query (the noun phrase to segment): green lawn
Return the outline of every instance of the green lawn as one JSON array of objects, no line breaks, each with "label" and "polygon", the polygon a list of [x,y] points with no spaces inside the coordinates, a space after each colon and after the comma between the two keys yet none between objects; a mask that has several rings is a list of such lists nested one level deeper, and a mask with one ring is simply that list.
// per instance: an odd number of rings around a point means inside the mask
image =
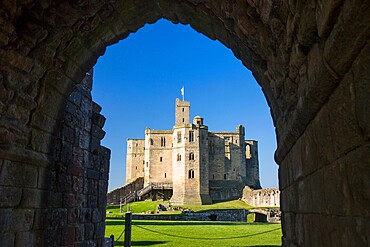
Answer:
[{"label": "green lawn", "polygon": [[[134,220],[132,228],[132,246],[196,246],[255,246],[253,247],[262,246],[269,247],[281,245],[281,224],[255,223],[220,222],[178,221],[140,221]],[[124,219],[106,219],[106,237],[114,233],[116,240],[120,235],[124,227]],[[115,243],[115,246],[123,246],[123,236]]]}]

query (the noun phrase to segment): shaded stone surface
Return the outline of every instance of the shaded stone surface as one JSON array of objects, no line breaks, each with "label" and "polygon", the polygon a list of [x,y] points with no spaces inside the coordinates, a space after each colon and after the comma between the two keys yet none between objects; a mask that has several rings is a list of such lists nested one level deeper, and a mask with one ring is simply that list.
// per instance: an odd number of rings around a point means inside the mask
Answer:
[{"label": "shaded stone surface", "polygon": [[[253,74],[266,96],[276,129],[278,147],[275,156],[279,166],[283,231],[283,245],[289,246],[369,246],[368,232],[369,202],[369,120],[369,73],[370,6],[368,1],[359,0],[327,1],[230,1],[178,0],[108,1],[3,1],[0,10],[0,185],[2,224],[0,234],[0,246],[11,246],[26,240],[32,246],[68,246],[74,242],[77,246],[100,246],[106,198],[103,194],[107,178],[109,150],[99,146],[104,118],[99,115],[101,108],[92,103],[89,95],[90,81],[80,83],[109,45],[119,41],[146,24],[165,18],[175,23],[189,24],[196,30],[212,39],[217,39],[232,51]],[[73,241],[62,236],[63,231],[71,232]],[[100,209],[101,215],[91,216]],[[19,226],[14,219],[24,222]],[[67,97],[74,91],[70,101]],[[46,221],[37,218],[45,217]]]}]

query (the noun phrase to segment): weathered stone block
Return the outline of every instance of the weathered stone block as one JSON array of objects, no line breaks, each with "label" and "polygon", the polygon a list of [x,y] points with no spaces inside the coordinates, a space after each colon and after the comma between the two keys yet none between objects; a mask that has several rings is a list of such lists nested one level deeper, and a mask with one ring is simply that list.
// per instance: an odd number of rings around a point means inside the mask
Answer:
[{"label": "weathered stone block", "polygon": [[16,232],[16,237],[15,242],[16,240],[16,246],[19,247],[23,246],[28,247],[38,246],[36,237],[33,232],[18,232],[17,234]]},{"label": "weathered stone block", "polygon": [[13,233],[8,233],[4,234],[1,234],[0,237],[0,246],[14,246],[15,240],[15,234]]},{"label": "weathered stone block", "polygon": [[30,231],[32,228],[35,211],[36,210],[30,209],[15,209],[14,211],[13,209],[12,220],[12,224],[11,229],[16,232],[19,231]]},{"label": "weathered stone block", "polygon": [[[6,209],[0,209],[0,224],[1,228],[0,229],[0,233],[1,235],[7,232],[10,232],[11,227],[12,223],[12,210],[8,208]],[[0,242],[1,244],[1,240]]]},{"label": "weathered stone block", "polygon": [[35,215],[32,229],[35,230],[41,230],[45,229],[49,226],[50,220],[50,214],[48,214],[48,210],[46,209],[36,209],[35,211]]},{"label": "weathered stone block", "polygon": [[93,239],[95,234],[94,230],[95,232],[94,224],[90,223],[86,223],[88,224],[85,224],[85,239]]},{"label": "weathered stone block", "polygon": [[370,205],[370,152],[370,144],[365,144],[350,153],[344,158],[345,168],[345,172],[348,183],[344,185],[348,186],[348,195],[347,195],[350,199],[349,203],[351,204],[351,209],[349,213],[352,215],[362,217],[370,217],[370,209],[368,205]]},{"label": "weathered stone block", "polygon": [[358,57],[354,62],[352,69],[353,73],[354,88],[355,100],[354,98],[356,116],[358,121],[358,124],[363,132],[367,135],[367,138],[370,138],[370,96],[369,98],[370,92],[370,70],[367,68],[370,63],[370,44],[368,43],[361,51],[360,55]]},{"label": "weathered stone block", "polygon": [[335,23],[337,19],[337,17],[339,13],[339,9],[342,3],[342,0],[319,0],[317,3],[316,12],[316,16],[317,28],[319,37],[324,38],[328,35]]},{"label": "weathered stone block", "polygon": [[47,206],[47,202],[46,197],[50,194],[46,192],[46,191],[38,189],[25,189],[27,188],[23,189],[23,194],[21,203],[21,207],[26,208],[44,208]]},{"label": "weathered stone block", "polygon": [[345,0],[343,6],[338,18],[338,19],[328,38],[325,42],[324,56],[336,73],[343,76],[351,66],[354,60],[369,39],[370,35],[370,16],[366,13],[370,12],[370,8],[367,2],[359,1],[355,4]]},{"label": "weathered stone block", "polygon": [[19,206],[22,196],[22,190],[21,188],[2,186],[0,186],[0,193],[2,196],[0,202],[0,207],[6,208],[10,208]]}]

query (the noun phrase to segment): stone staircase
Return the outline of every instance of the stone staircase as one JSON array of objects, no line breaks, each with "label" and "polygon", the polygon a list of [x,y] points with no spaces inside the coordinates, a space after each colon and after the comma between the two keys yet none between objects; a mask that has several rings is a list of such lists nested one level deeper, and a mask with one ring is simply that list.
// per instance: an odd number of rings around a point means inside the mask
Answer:
[{"label": "stone staircase", "polygon": [[121,198],[121,201],[123,204],[124,205],[131,202],[136,201],[137,201],[155,189],[172,189],[172,183],[150,183],[149,185],[137,191],[132,192],[125,196]]}]

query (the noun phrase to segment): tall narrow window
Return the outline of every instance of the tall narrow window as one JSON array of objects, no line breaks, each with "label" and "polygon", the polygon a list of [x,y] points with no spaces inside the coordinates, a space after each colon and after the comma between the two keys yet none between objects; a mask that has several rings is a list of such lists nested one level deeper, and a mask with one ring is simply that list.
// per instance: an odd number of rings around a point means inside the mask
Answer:
[{"label": "tall narrow window", "polygon": [[182,122],[184,122],[184,118],[182,118]]},{"label": "tall narrow window", "polygon": [[166,177],[166,172],[164,175],[165,179]]},{"label": "tall narrow window", "polygon": [[177,161],[181,161],[181,154],[177,154]]},{"label": "tall narrow window", "polygon": [[194,153],[189,153],[189,160],[194,160]]},{"label": "tall narrow window", "polygon": [[165,137],[161,137],[161,147],[165,147],[166,145],[166,138]]},{"label": "tall narrow window", "polygon": [[191,179],[195,177],[194,175],[195,175],[193,168],[192,170],[191,168],[188,172],[188,178]]},{"label": "tall narrow window", "polygon": [[178,131],[177,134],[177,142],[180,143],[181,143],[181,140],[182,136],[181,131]]},{"label": "tall narrow window", "polygon": [[189,131],[189,142],[194,142],[194,131]]},{"label": "tall narrow window", "polygon": [[227,174],[224,174],[224,180],[228,179],[227,178]]},{"label": "tall narrow window", "polygon": [[182,108],[182,112],[184,112],[184,108]]},{"label": "tall narrow window", "polygon": [[150,145],[153,145],[154,143],[153,139],[151,137],[150,139]]},{"label": "tall narrow window", "polygon": [[161,163],[163,159],[161,158],[163,157],[160,157],[160,161]]}]

